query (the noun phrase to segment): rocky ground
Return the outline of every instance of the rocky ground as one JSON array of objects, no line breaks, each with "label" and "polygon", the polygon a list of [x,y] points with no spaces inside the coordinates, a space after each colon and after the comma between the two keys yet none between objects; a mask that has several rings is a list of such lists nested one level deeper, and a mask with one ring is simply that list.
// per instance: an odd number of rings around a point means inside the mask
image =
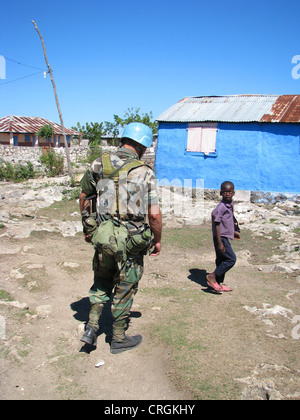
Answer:
[{"label": "rocky ground", "polygon": [[[279,202],[275,205],[255,204],[247,202],[236,202],[235,213],[246,238],[242,245],[236,245],[238,262],[232,273],[230,282],[235,292],[218,296],[206,292],[205,272],[213,269],[214,254],[209,241],[200,249],[179,249],[168,235],[161,256],[153,258],[147,257],[142,285],[133,307],[130,327],[133,332],[142,332],[145,341],[138,349],[115,356],[109,353],[110,314],[108,309],[101,324],[97,350],[88,353],[79,341],[89,309],[87,293],[91,283],[91,248],[81,238],[82,227],[77,207],[62,199],[75,194],[64,177],[54,179],[40,179],[18,184],[0,183],[0,258],[1,264],[0,293],[0,388],[2,399],[115,399],[186,400],[195,398],[284,399],[300,399],[299,372],[300,315],[299,310],[300,269],[299,262],[299,203],[292,201]],[[182,231],[209,233],[208,222],[216,201],[181,194],[161,188],[165,232],[177,232],[176,242]],[[193,370],[188,363],[189,356],[172,349],[175,344],[167,340],[168,330],[158,330],[169,315],[168,325],[183,311],[187,334],[185,340],[192,343],[197,356],[193,361]],[[209,383],[212,389],[220,389],[214,395],[204,388],[204,383]],[[195,330],[206,345],[201,346],[193,336]],[[261,244],[271,247],[268,253]],[[224,382],[228,383],[229,391],[225,391]]]}]

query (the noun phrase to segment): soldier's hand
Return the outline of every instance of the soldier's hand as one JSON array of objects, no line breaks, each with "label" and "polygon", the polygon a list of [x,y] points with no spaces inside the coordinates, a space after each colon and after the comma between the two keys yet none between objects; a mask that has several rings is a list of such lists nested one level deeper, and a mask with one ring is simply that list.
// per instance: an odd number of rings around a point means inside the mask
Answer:
[{"label": "soldier's hand", "polygon": [[156,256],[160,254],[161,250],[161,244],[162,243],[158,242],[154,244],[154,249],[151,251],[150,256]]},{"label": "soldier's hand", "polygon": [[89,236],[84,233],[83,234],[84,236],[84,240],[89,243],[91,242],[91,239],[88,237]]}]

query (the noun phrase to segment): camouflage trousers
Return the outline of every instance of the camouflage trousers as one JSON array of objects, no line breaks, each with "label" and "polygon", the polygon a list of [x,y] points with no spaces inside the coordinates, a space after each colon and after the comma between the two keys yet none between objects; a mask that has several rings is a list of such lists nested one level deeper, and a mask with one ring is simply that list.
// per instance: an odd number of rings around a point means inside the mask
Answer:
[{"label": "camouflage trousers", "polygon": [[96,330],[98,329],[98,322],[105,304],[110,300],[112,292],[114,292],[111,310],[113,318],[113,339],[123,339],[127,325],[127,321],[133,301],[134,296],[138,290],[138,283],[142,276],[143,272],[143,255],[127,258],[119,270],[113,258],[106,257],[96,251],[93,259],[94,283],[89,292],[89,296],[91,307],[88,325],[92,327]]}]

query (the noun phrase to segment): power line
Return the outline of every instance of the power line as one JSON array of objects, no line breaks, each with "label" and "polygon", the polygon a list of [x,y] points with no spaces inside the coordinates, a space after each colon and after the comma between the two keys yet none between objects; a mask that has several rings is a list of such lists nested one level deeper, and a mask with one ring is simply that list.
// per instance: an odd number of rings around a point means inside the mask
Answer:
[{"label": "power line", "polygon": [[38,71],[40,72],[36,72],[22,77],[9,81],[1,83],[0,82],[0,86],[7,84],[12,83],[19,80],[23,79],[39,74],[43,73],[41,72],[46,73],[43,71]]},{"label": "power line", "polygon": [[5,60],[10,61],[17,64],[27,67],[43,71],[45,70],[34,66],[33,66],[26,64],[20,62],[9,58],[4,56]]},{"label": "power line", "polygon": [[34,69],[39,70],[38,72],[32,73],[28,75],[12,80],[1,83],[0,82],[0,86],[18,81],[35,75],[37,74],[44,73],[44,78],[48,72],[48,71],[45,70],[41,68],[26,64],[22,63],[19,61],[3,56],[7,62],[8,61],[9,61],[22,66]]}]

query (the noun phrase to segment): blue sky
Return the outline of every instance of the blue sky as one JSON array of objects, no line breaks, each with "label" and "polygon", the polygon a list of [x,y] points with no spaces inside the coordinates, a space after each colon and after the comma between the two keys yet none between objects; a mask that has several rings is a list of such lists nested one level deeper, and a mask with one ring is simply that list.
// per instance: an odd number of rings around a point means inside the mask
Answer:
[{"label": "blue sky", "polygon": [[292,58],[300,53],[300,0],[89,0],[46,0],[6,1],[0,0],[0,55],[6,58],[6,79],[0,79],[0,118],[7,115],[40,116],[59,123],[59,118],[49,75],[44,79],[42,71],[46,68],[41,42],[31,20],[35,20],[44,38],[50,65],[52,69],[65,125],[69,128],[77,123],[113,121],[113,114],[123,116],[127,108],[140,108],[142,113],[152,112],[154,118],[185,96],[241,94],[300,94],[300,79],[292,78]]}]

